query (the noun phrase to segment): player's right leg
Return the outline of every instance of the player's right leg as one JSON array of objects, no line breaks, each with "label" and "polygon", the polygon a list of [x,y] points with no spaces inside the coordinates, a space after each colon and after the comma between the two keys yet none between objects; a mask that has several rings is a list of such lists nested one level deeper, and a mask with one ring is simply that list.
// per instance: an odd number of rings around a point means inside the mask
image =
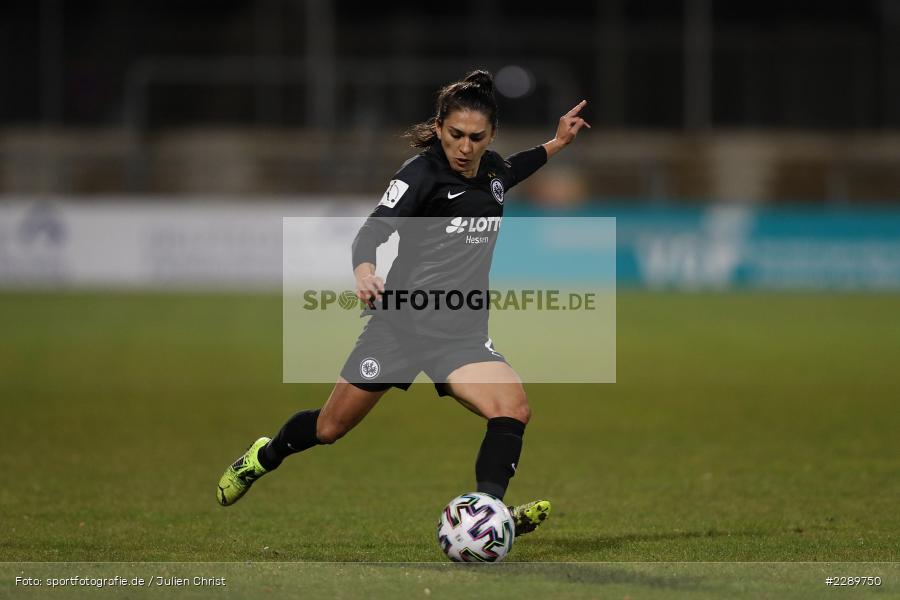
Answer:
[{"label": "player's right leg", "polygon": [[304,410],[293,415],[272,439],[261,437],[249,447],[247,451],[225,470],[218,484],[217,497],[220,505],[229,506],[240,500],[258,478],[276,469],[287,456],[301,452],[316,445],[333,443],[357,425],[372,409],[386,390],[371,391],[362,389],[340,378],[323,407],[317,410]]},{"label": "player's right leg", "polygon": [[[515,475],[522,447],[524,431],[531,414],[524,389],[517,374],[506,362],[493,361],[466,364],[447,375],[447,385],[450,395],[467,408],[487,419],[487,429],[476,463],[476,474],[477,490],[503,499],[510,479]],[[551,504],[548,500],[537,500],[509,508],[515,524],[516,537],[532,532],[550,516]]]}]

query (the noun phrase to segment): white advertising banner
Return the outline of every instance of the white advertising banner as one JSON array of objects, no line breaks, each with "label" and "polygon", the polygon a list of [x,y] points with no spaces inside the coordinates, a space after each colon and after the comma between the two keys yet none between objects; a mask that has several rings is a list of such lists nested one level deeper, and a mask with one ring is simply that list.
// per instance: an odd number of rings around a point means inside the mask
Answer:
[{"label": "white advertising banner", "polygon": [[[111,199],[98,202],[7,201],[0,203],[0,288],[70,287],[176,289],[280,289],[282,281],[282,219],[286,216],[320,217],[358,215],[360,225],[371,207],[351,202],[337,206],[324,201],[243,203],[209,202],[184,203],[155,199],[141,202]],[[294,240],[312,249],[345,237],[338,232],[315,231]],[[338,254],[334,252],[313,252],[322,259],[308,266],[318,272],[350,273],[350,264],[325,264]],[[320,219],[321,223],[347,224],[345,219]]]}]

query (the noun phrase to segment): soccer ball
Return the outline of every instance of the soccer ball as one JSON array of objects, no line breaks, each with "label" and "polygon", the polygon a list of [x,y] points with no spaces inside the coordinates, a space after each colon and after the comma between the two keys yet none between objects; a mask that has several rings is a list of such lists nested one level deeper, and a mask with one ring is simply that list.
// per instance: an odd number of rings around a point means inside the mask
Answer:
[{"label": "soccer ball", "polygon": [[444,508],[437,529],[437,538],[442,550],[454,562],[501,562],[512,548],[515,535],[514,523],[511,514],[502,501],[483,493],[471,492],[459,496],[450,501]]}]

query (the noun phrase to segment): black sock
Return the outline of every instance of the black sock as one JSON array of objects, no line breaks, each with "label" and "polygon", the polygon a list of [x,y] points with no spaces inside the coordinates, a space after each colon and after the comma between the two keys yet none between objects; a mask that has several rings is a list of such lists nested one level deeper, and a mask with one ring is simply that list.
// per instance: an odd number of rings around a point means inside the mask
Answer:
[{"label": "black sock", "polygon": [[525,424],[511,417],[496,417],[488,420],[486,433],[476,461],[476,471],[477,491],[489,494],[502,500],[510,480],[515,474],[522,447]]},{"label": "black sock", "polygon": [[262,467],[268,471],[277,468],[287,456],[303,451],[320,443],[316,436],[316,423],[321,409],[301,411],[292,416],[283,426],[275,437],[265,446],[260,449],[257,456]]}]

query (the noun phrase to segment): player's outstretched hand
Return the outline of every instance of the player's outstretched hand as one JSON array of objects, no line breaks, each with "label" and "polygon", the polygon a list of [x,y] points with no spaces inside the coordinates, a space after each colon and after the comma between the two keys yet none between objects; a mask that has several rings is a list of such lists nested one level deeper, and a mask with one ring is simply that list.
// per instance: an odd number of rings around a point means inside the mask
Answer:
[{"label": "player's outstretched hand", "polygon": [[579,116],[580,111],[587,105],[587,100],[583,100],[559,119],[559,123],[556,135],[556,139],[560,140],[565,146],[575,139],[578,132],[582,127],[586,127],[590,128],[590,126],[583,118]]},{"label": "player's outstretched hand", "polygon": [[573,141],[581,128],[585,127],[590,128],[590,126],[579,114],[582,109],[587,105],[587,100],[583,100],[565,114],[560,117],[557,131],[554,139],[544,144],[548,154],[548,158]]}]

